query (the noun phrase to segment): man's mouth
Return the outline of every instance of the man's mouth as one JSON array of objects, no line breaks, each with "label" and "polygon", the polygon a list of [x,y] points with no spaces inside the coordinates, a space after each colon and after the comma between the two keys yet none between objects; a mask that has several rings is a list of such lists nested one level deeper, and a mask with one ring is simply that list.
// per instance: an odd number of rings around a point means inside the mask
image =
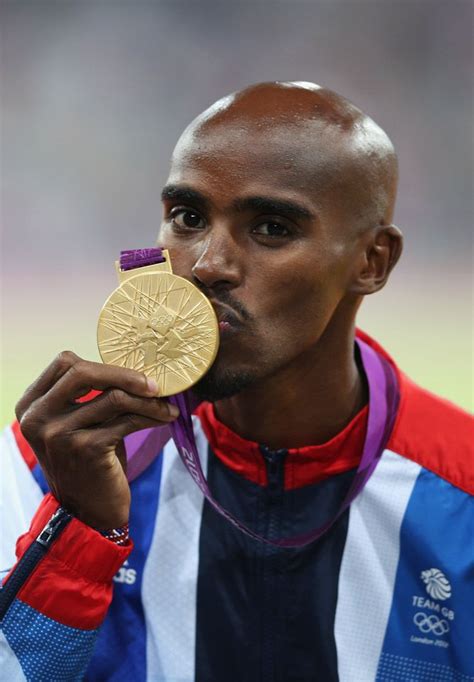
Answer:
[{"label": "man's mouth", "polygon": [[237,332],[243,325],[239,315],[229,307],[224,304],[216,303],[218,302],[211,301],[212,304],[216,313],[219,325],[219,329],[221,333]]}]

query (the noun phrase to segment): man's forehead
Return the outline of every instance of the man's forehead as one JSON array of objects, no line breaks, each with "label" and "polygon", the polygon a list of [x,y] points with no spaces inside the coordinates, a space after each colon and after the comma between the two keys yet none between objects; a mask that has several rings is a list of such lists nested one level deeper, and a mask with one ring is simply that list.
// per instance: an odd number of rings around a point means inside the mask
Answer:
[{"label": "man's forehead", "polygon": [[172,175],[193,172],[210,173],[227,173],[264,176],[273,176],[276,183],[283,177],[289,178],[293,175],[298,175],[300,182],[307,178],[313,180],[320,174],[341,169],[342,160],[350,154],[350,142],[335,129],[320,121],[309,121],[305,124],[294,125],[278,123],[272,124],[231,120],[221,123],[217,126],[186,130],[178,142],[172,156],[171,171]]}]

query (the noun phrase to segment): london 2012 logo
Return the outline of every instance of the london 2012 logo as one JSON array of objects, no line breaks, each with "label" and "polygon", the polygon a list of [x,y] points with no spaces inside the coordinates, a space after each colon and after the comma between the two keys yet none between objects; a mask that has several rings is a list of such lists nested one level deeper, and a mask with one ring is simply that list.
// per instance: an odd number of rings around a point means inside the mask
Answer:
[{"label": "london 2012 logo", "polygon": [[436,568],[432,568],[421,572],[421,577],[425,584],[427,593],[434,599],[443,601],[451,597],[451,585],[443,572]]},{"label": "london 2012 logo", "polygon": [[412,595],[412,606],[417,609],[413,615],[413,623],[419,631],[417,635],[411,634],[410,641],[414,643],[445,648],[449,648],[449,641],[444,637],[450,632],[455,616],[454,610],[447,605],[442,603],[452,597],[452,590],[450,582],[443,572],[437,568],[430,568],[422,571],[419,575],[424,584],[427,595]]}]

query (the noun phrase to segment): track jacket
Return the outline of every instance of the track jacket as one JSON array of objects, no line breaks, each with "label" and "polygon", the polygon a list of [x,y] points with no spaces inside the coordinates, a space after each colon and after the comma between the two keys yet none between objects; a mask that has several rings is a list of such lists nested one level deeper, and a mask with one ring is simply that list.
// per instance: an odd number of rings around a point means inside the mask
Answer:
[{"label": "track jacket", "polygon": [[[35,456],[16,424],[3,434],[1,461],[2,491],[2,536],[0,568],[8,570],[18,559],[1,589],[9,591],[0,637],[2,679],[46,681],[79,680],[122,682],[372,682],[466,682],[474,679],[474,593],[473,420],[459,408],[424,391],[397,370],[401,393],[398,415],[387,448],[362,493],[321,539],[302,549],[281,549],[261,544],[242,534],[210,507],[182,464],[171,441],[132,485],[131,546],[119,547],[76,519],[56,513],[59,505],[49,492]],[[363,443],[367,414],[366,408],[340,434],[323,446],[273,451],[239,437],[217,420],[211,404],[202,404],[193,418],[198,451],[212,491],[220,503],[258,533],[274,538],[302,533],[322,524],[335,513],[355,473]],[[378,352],[387,355],[377,344],[361,334]]]}]

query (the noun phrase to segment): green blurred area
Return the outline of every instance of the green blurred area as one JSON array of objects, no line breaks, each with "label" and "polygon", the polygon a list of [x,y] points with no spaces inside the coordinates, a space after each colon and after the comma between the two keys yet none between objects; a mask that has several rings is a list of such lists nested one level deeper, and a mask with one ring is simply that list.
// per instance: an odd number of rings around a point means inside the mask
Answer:
[{"label": "green blurred area", "polygon": [[[396,274],[386,290],[366,300],[359,315],[359,326],[376,339],[393,357],[401,369],[419,384],[470,411],[474,408],[473,387],[472,304],[470,292],[471,272],[451,277],[450,285],[441,291],[436,290],[436,273],[432,272],[432,283],[425,277],[423,289],[417,286],[417,278],[410,279],[406,273]],[[45,280],[35,288],[33,284],[15,292],[15,305],[11,304],[4,310],[2,332],[1,410],[0,417],[3,426],[14,418],[14,405],[25,389],[61,350],[69,349],[90,360],[99,361],[95,338],[97,317],[103,302],[115,285],[113,268],[106,276],[90,277],[87,286],[78,288],[67,280]]]},{"label": "green blurred area", "polygon": [[[167,177],[169,160],[175,141],[192,118],[215,100],[252,82],[275,80],[314,80],[348,97],[387,130],[399,155],[400,181],[395,219],[406,235],[405,252],[386,289],[364,303],[358,325],[376,338],[416,382],[468,409],[473,409],[472,288],[472,174],[472,3],[456,0],[449,2],[371,2],[354,0],[271,3],[227,3],[208,0],[207,4],[187,2],[64,2],[37,0],[26,2],[0,2],[2,51],[1,145],[2,311],[1,319],[0,420],[2,425],[12,420],[16,401],[59,351],[68,349],[96,361],[95,328],[100,307],[116,283],[112,263],[120,249],[152,246],[160,222],[159,192]],[[262,25],[273,38],[262,42]]]}]

